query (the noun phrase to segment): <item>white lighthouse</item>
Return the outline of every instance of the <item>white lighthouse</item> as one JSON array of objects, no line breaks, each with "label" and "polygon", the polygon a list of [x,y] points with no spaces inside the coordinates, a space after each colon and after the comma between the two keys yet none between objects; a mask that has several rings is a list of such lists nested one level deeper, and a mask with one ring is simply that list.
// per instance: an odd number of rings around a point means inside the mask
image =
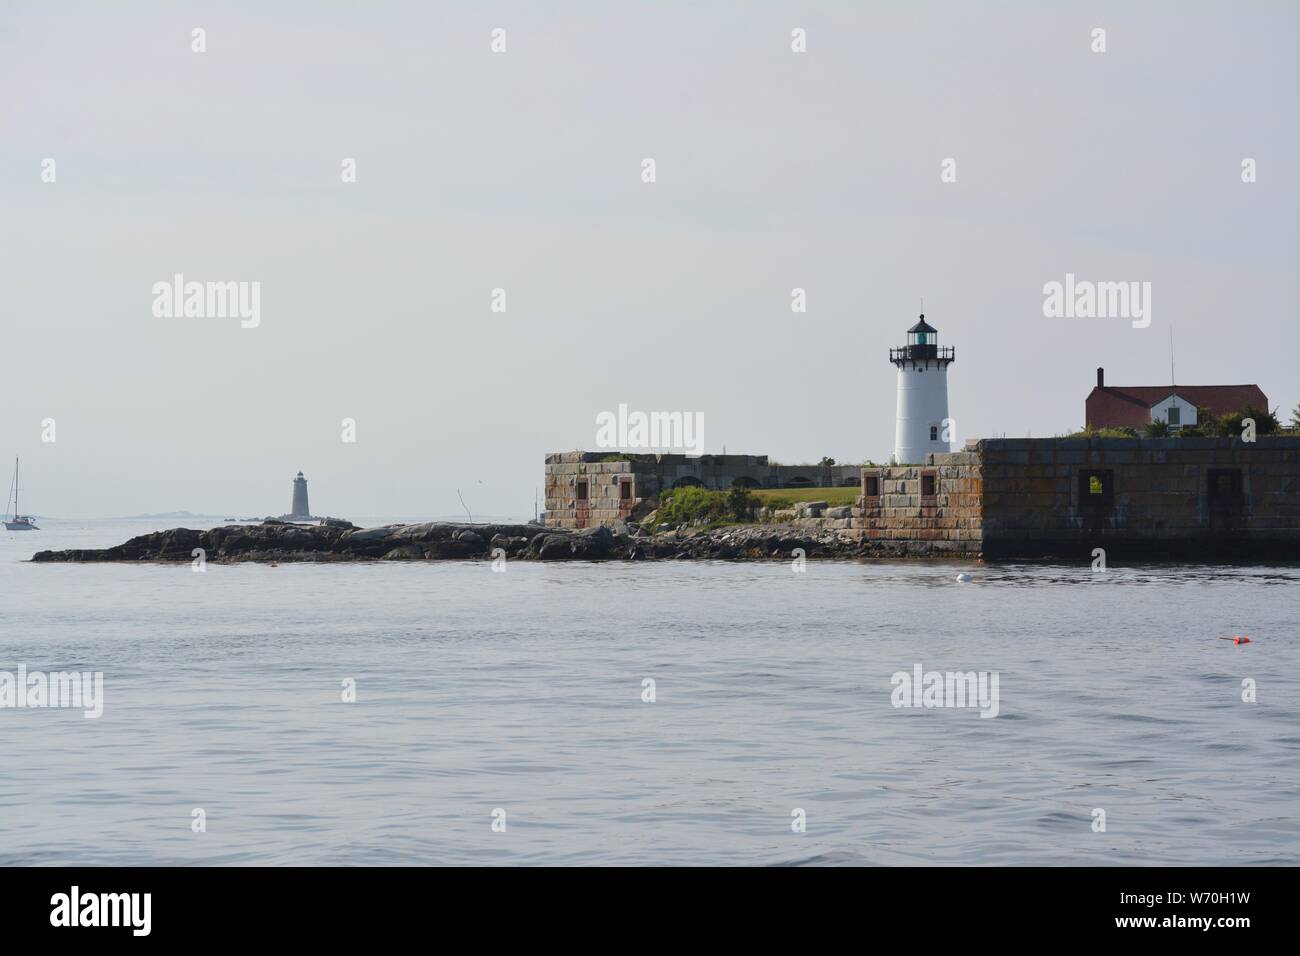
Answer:
[{"label": "white lighthouse", "polygon": [[289,519],[310,520],[311,516],[308,500],[307,481],[300,470],[294,480],[292,503],[292,508]]},{"label": "white lighthouse", "polygon": [[890,360],[897,368],[897,410],[894,458],[897,464],[921,464],[928,453],[950,451],[948,439],[952,432],[948,413],[947,368],[956,359],[953,347],[940,348],[937,341],[937,330],[928,324],[923,313],[919,322],[910,329],[906,346],[890,349]]}]

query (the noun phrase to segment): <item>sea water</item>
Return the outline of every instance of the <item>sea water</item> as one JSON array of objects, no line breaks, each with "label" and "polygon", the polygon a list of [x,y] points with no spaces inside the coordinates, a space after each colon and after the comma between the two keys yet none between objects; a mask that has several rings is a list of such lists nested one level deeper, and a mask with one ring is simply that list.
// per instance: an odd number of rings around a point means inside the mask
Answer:
[{"label": "sea water", "polygon": [[[110,546],[168,521],[44,521],[41,530],[0,537],[0,671],[103,673],[102,715],[88,720],[78,708],[0,708],[0,864],[1300,864],[1300,569],[1289,567],[1144,566],[1092,571],[1090,554],[1074,565],[973,566],[941,563],[771,562],[552,563],[491,561],[272,565],[30,564],[36,549]],[[895,674],[920,672],[997,674],[997,714],[990,720],[974,706],[896,706]]]}]

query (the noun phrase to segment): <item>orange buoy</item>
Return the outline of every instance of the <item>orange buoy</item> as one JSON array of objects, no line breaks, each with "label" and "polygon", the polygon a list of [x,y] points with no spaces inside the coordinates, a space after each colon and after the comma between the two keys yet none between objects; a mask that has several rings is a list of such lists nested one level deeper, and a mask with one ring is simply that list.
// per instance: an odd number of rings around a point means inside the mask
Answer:
[{"label": "orange buoy", "polygon": [[1236,645],[1251,643],[1249,636],[1240,635],[1236,635],[1230,638],[1228,637],[1219,637],[1220,640],[1231,641]]}]

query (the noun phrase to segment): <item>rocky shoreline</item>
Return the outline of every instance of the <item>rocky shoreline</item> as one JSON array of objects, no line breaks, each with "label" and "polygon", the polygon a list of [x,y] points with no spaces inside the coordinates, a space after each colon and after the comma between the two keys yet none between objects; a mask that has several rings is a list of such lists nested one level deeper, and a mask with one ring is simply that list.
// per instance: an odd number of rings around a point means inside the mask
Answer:
[{"label": "rocky shoreline", "polygon": [[800,549],[807,558],[887,558],[932,556],[919,551],[913,542],[864,541],[838,531],[761,524],[728,526],[709,530],[680,528],[652,533],[632,523],[572,531],[544,528],[535,524],[474,524],[433,522],[362,529],[341,520],[308,526],[271,520],[258,525],[227,525],[202,531],[179,528],[144,534],[112,548],[37,552],[33,562],[191,562],[198,548],[207,562],[289,562],[408,561],[505,558],[531,560],[648,560],[693,559],[752,560],[792,559]]}]

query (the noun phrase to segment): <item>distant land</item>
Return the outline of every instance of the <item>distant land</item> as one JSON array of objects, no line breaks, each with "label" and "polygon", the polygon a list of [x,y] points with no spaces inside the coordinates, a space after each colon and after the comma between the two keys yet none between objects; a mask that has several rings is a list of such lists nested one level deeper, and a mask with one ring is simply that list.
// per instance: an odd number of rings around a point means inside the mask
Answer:
[{"label": "distant land", "polygon": [[[108,517],[83,517],[61,518],[57,516],[46,514],[32,514],[31,517],[36,520],[100,521],[150,520],[161,519],[181,519],[194,518],[223,520],[226,515],[193,513],[188,511],[174,511],[163,513]],[[263,520],[259,518],[240,519],[241,520]]]},{"label": "distant land", "polygon": [[108,520],[164,519],[187,518],[220,518],[224,515],[195,513],[182,510],[168,512],[139,514],[121,517]]}]

